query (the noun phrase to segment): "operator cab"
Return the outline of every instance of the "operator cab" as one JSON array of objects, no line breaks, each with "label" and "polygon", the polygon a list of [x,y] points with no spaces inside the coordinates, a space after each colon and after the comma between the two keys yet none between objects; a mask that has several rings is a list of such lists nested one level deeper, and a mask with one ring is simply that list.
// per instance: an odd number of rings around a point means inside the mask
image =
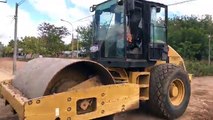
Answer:
[{"label": "operator cab", "polygon": [[91,59],[100,63],[107,67],[135,68],[138,68],[151,66],[159,60],[164,61],[168,61],[167,31],[167,6],[159,3],[152,2],[141,0],[109,0],[103,3],[91,6],[91,12],[95,11],[94,19],[93,24],[93,46],[90,48],[91,52]]}]

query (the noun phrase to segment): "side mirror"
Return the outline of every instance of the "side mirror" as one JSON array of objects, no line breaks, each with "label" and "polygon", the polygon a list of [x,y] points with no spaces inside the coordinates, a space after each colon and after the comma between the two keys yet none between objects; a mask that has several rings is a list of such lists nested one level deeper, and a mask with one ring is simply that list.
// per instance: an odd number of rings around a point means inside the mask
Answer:
[{"label": "side mirror", "polygon": [[123,5],[123,0],[118,0],[117,4],[121,6]]},{"label": "side mirror", "polygon": [[161,8],[160,7],[156,7],[156,11],[158,14],[161,10]]},{"label": "side mirror", "polygon": [[90,7],[90,12],[94,12],[96,9],[96,5],[94,5]]}]

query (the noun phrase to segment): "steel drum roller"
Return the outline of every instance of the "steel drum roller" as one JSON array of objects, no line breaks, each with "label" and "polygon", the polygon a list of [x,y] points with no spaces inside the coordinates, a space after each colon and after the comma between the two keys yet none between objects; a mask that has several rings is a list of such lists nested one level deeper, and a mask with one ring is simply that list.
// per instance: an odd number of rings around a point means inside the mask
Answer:
[{"label": "steel drum roller", "polygon": [[[17,72],[13,81],[12,82],[13,86],[20,90],[27,98],[34,98],[52,94],[66,91],[81,84],[86,81],[93,79],[93,77],[97,77],[96,78],[95,82],[90,83],[90,86],[86,84],[82,85],[84,88],[91,87],[91,84],[98,84],[100,83],[104,85],[110,84],[114,84],[114,81],[111,75],[106,68],[101,65],[98,63],[88,60],[71,59],[49,58],[38,58],[28,62],[24,67],[24,68]],[[80,85],[78,88],[81,87]]]}]

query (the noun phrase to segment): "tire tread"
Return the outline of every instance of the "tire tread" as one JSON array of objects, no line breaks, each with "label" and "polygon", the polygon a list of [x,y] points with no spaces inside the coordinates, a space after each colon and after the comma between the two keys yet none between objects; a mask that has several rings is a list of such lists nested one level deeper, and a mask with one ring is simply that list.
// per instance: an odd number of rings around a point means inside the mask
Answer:
[{"label": "tire tread", "polygon": [[167,93],[163,93],[164,85],[167,80],[168,78],[169,80],[170,75],[176,72],[177,69],[177,71],[181,70],[181,72],[186,73],[183,69],[173,64],[163,64],[156,66],[151,70],[150,87],[150,98],[149,102],[150,110],[155,114],[158,116],[168,119],[172,119],[176,117],[177,116],[172,116],[170,112],[166,108],[166,104],[168,104],[165,99],[164,94],[166,94]]}]

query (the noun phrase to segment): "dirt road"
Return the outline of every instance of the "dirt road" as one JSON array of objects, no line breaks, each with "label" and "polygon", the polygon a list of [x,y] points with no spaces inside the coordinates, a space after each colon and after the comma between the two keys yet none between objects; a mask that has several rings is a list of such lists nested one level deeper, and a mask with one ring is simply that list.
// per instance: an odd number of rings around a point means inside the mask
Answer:
[{"label": "dirt road", "polygon": [[[185,113],[179,120],[213,120],[213,77],[200,77],[198,78],[194,78],[192,82],[192,93],[189,106],[188,107],[186,112]],[[154,117],[150,114],[141,110],[136,110],[138,111],[129,112],[120,114],[116,116],[116,120],[140,120],[144,119],[147,120],[155,120],[159,118]],[[4,79],[8,79],[12,78],[12,63],[10,59],[0,59],[0,80]],[[16,120],[17,116],[12,114],[10,106],[4,106],[4,102],[1,98],[0,101],[0,120]],[[26,63],[22,62],[18,62],[18,69],[20,69]]]}]

